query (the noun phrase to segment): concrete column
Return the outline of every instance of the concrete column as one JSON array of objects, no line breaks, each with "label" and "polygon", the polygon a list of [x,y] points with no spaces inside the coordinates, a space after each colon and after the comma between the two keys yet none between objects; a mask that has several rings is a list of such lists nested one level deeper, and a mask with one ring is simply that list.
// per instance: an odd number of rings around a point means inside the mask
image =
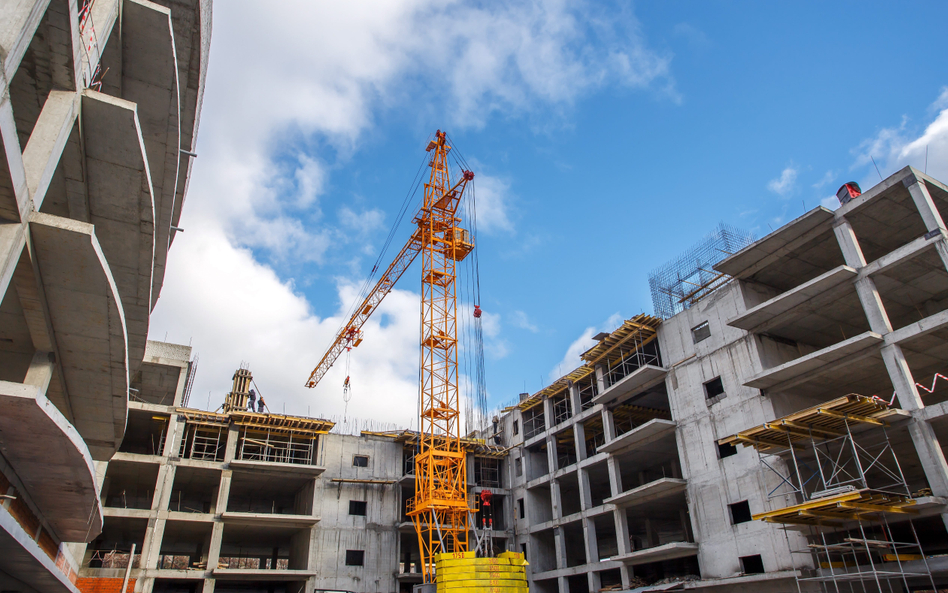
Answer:
[{"label": "concrete column", "polygon": [[[878,291],[872,278],[866,276],[855,281],[856,290],[872,331],[883,335],[892,331],[891,323],[885,310]],[[847,220],[843,219],[836,223],[834,229],[838,242],[843,253],[846,264],[856,269],[866,266],[866,262],[851,225]]]},{"label": "concrete column", "polygon": [[584,518],[583,521],[585,550],[587,563],[594,563],[599,561],[598,554],[598,542],[596,528],[594,521],[589,518]]},{"label": "concrete column", "polygon": [[577,462],[584,461],[587,457],[585,430],[585,428],[582,423],[576,422],[573,427],[574,440],[577,458]]},{"label": "concrete column", "polygon": [[623,492],[623,487],[621,473],[618,463],[614,457],[610,455],[607,459],[607,468],[610,481],[610,487],[612,496],[617,496]]},{"label": "concrete column", "polygon": [[618,553],[620,556],[631,552],[630,540],[628,524],[628,518],[624,509],[619,508],[613,511],[616,533]]},{"label": "concrete column", "polygon": [[545,430],[550,430],[553,426],[553,408],[551,400],[548,398],[544,397],[542,403],[544,411]]},{"label": "concrete column", "polygon": [[599,573],[594,571],[587,572],[588,585],[589,591],[595,592],[600,590],[601,586],[601,579]]},{"label": "concrete column", "polygon": [[597,364],[595,367],[595,379],[597,383],[597,390],[600,394],[606,389],[605,384],[605,374],[601,364]]},{"label": "concrete column", "polygon": [[172,458],[179,458],[180,454],[181,444],[187,428],[186,422],[178,419],[178,415],[172,413],[169,418],[162,456]]},{"label": "concrete column", "polygon": [[[156,569],[163,537],[163,532],[166,521],[167,512],[163,512],[161,517],[153,517],[149,519],[141,551],[140,565],[141,569]],[[147,593],[136,580],[136,592]]]},{"label": "concrete column", "polygon": [[944,221],[933,201],[925,183],[913,177],[912,179],[907,179],[903,182],[909,191],[928,231],[938,231],[942,236],[936,240],[935,247],[944,265],[948,270],[948,244],[944,238],[948,233]]},{"label": "concrete column", "polygon": [[210,578],[204,578],[203,584],[202,593],[214,593],[216,579]]},{"label": "concrete column", "polygon": [[221,478],[216,506],[216,513],[219,515],[226,511],[229,497],[229,492],[231,484],[233,471],[231,470],[223,470]]},{"label": "concrete column", "polygon": [[616,438],[616,435],[614,417],[612,411],[607,409],[604,407],[601,412],[604,431],[604,439],[605,443],[608,443]]},{"label": "concrete column", "polygon": [[562,576],[557,578],[558,584],[558,589],[559,593],[569,593],[569,586],[567,578]]},{"label": "concrete column", "polygon": [[568,392],[572,408],[573,414],[576,415],[580,414],[582,411],[582,405],[578,386],[570,382],[568,389]]},{"label": "concrete column", "polygon": [[554,538],[556,558],[556,565],[558,570],[563,569],[567,567],[567,562],[565,540],[565,538],[562,527],[556,527],[554,530]]},{"label": "concrete column", "polygon": [[587,469],[579,469],[577,473],[579,488],[581,510],[585,511],[592,508],[591,488]]},{"label": "concrete column", "polygon": [[[909,432],[928,482],[935,496],[948,496],[948,462],[937,437],[929,424],[924,419],[913,417],[908,426]],[[914,413],[924,407],[913,376],[903,352],[897,343],[882,347],[883,359],[900,404],[902,408]],[[948,529],[948,513],[942,515],[942,519]]]},{"label": "concrete column", "polygon": [[553,435],[547,435],[546,438],[547,445],[548,465],[551,474],[558,469],[558,460],[556,440]]},{"label": "concrete column", "polygon": [[168,510],[171,498],[176,470],[175,465],[162,465],[159,468],[152,505],[152,511],[162,512]]},{"label": "concrete column", "polygon": [[552,512],[554,521],[555,520],[561,519],[563,515],[562,510],[562,505],[561,492],[558,480],[554,479],[550,481],[551,490]]},{"label": "concrete column", "polygon": [[226,463],[235,459],[237,452],[237,443],[239,435],[239,428],[231,424],[228,429],[227,440],[227,445],[226,445],[224,462]]}]

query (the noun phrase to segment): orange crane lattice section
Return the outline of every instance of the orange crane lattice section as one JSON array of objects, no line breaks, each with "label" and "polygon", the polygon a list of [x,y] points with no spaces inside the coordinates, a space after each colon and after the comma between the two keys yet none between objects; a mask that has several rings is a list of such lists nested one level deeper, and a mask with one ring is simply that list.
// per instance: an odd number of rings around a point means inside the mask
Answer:
[{"label": "orange crane lattice section", "polygon": [[459,226],[458,207],[468,183],[475,176],[469,171],[463,171],[461,179],[451,186],[447,157],[451,147],[447,145],[446,134],[439,130],[426,149],[432,156],[430,163],[431,173],[425,188],[423,206],[413,221],[417,226],[408,242],[336,336],[334,341],[305,384],[314,388],[342,353],[362,341],[362,326],[418,255],[422,256],[421,411],[419,450],[415,457],[416,494],[408,502],[408,513],[416,527],[425,582],[434,582],[435,554],[468,551],[468,519],[470,510],[467,499],[466,458],[461,439],[458,379],[456,265],[472,251],[473,243],[468,232]]}]

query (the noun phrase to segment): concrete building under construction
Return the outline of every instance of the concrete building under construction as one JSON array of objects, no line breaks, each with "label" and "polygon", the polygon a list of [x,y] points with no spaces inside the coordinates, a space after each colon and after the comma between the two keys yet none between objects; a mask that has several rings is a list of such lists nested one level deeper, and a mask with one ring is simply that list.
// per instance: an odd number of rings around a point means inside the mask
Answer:
[{"label": "concrete building under construction", "polygon": [[[948,437],[942,337],[948,324],[948,248],[942,214],[948,209],[948,187],[908,167],[859,196],[846,196],[838,211],[817,208],[757,241],[724,227],[708,240],[731,242],[729,252],[707,261],[705,243],[656,277],[669,317],[635,315],[612,332],[600,334],[572,372],[500,413],[491,426],[466,440],[472,539],[490,537],[494,550],[526,553],[531,590],[540,592],[701,589],[715,591],[834,591],[847,587],[868,591],[934,591],[948,586],[948,469],[942,444]],[[410,591],[421,579],[417,539],[404,505],[413,493],[417,434],[410,432],[335,434],[331,421],[246,411],[244,395],[220,413],[186,408],[188,348],[149,342],[139,391],[129,406],[129,432],[111,462],[99,464],[104,530],[81,553],[80,577],[90,580],[129,578],[135,591]],[[485,532],[477,495],[485,488],[493,491],[493,531]],[[667,286],[680,280],[692,287]]]},{"label": "concrete building under construction", "polygon": [[[410,516],[420,435],[410,431],[338,434],[330,421],[250,410],[250,370],[239,368],[222,410],[194,410],[186,400],[196,367],[188,347],[147,340],[149,317],[162,288],[168,251],[178,227],[194,154],[210,37],[210,2],[195,0],[29,0],[5,3],[0,32],[0,407],[0,591],[38,593],[411,591],[422,579],[418,541]],[[948,186],[907,167],[864,193],[844,185],[837,211],[818,207],[757,241],[726,225],[651,277],[655,315],[637,315],[599,336],[568,374],[501,412],[489,426],[463,439],[472,540],[491,550],[525,553],[530,588],[538,593],[637,590],[788,591],[936,591],[948,588],[948,378]],[[492,491],[492,528],[478,496]]]},{"label": "concrete building under construction", "polygon": [[130,393],[142,375],[149,319],[162,287],[167,256],[180,217],[193,160],[210,38],[210,2],[195,0],[24,0],[2,3],[0,10],[0,337],[0,569],[0,589],[5,591],[75,593],[82,589],[81,562],[68,542],[87,542],[99,536],[104,520],[96,462],[107,462],[136,427],[126,424]]}]

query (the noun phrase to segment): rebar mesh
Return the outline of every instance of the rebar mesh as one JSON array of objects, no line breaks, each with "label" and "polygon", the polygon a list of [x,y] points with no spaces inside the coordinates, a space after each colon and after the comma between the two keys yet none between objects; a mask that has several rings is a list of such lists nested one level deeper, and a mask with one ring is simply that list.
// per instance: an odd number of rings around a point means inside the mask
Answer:
[{"label": "rebar mesh", "polygon": [[712,266],[728,256],[747,246],[755,240],[752,234],[721,222],[711,233],[673,260],[653,270],[649,275],[649,283],[655,315],[666,320],[688,308],[728,281],[729,277],[714,270]]}]

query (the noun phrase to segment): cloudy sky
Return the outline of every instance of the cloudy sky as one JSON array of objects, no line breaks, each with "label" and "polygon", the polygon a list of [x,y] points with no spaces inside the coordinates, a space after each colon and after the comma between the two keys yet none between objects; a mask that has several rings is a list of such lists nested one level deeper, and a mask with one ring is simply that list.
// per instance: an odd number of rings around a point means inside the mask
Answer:
[{"label": "cloudy sky", "polygon": [[[866,4],[717,2],[592,3],[555,1],[452,2],[420,0],[337,2],[215,2],[210,61],[195,166],[163,290],[151,324],[150,338],[192,345],[200,361],[190,405],[219,406],[236,366],[248,363],[272,411],[416,427],[420,264],[409,270],[365,329],[365,342],[348,357],[353,397],[343,402],[344,359],[339,362],[315,390],[302,386],[330,342],[385,242],[425,155],[424,147],[435,129],[445,129],[474,171],[487,390],[491,407],[505,404],[573,369],[593,335],[641,312],[651,312],[647,274],[724,222],[761,236],[821,203],[833,208],[838,185],[854,179],[867,188],[883,177],[908,164],[948,180],[948,57],[932,24],[948,19],[948,3]],[[385,266],[411,231],[397,226]]]}]

